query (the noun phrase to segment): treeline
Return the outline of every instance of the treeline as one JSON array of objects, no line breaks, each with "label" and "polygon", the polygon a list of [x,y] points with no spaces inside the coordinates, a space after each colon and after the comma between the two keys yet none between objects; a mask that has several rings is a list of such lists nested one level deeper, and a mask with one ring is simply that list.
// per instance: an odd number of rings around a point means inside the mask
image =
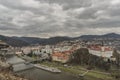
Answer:
[{"label": "treeline", "polygon": [[88,49],[84,48],[83,48],[76,50],[72,56],[71,54],[71,58],[70,63],[74,64],[85,65],[90,66],[87,68],[91,69],[95,67],[106,70],[108,71],[110,68],[110,60],[106,61],[103,61],[105,60],[101,57],[96,56],[89,53]]},{"label": "treeline", "polygon": [[114,65],[116,65],[117,68],[120,69],[120,52],[119,54],[117,50],[114,50],[113,56],[116,58],[116,62],[111,63]]}]

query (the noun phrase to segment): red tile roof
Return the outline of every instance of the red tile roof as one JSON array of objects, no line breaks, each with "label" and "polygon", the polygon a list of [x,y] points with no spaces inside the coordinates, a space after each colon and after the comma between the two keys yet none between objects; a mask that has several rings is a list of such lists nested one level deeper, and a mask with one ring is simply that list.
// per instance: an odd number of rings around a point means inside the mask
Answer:
[{"label": "red tile roof", "polygon": [[102,47],[103,49],[105,51],[110,51],[114,50],[110,47],[106,46],[103,47],[104,46],[90,46],[89,49],[97,51],[102,51]]}]

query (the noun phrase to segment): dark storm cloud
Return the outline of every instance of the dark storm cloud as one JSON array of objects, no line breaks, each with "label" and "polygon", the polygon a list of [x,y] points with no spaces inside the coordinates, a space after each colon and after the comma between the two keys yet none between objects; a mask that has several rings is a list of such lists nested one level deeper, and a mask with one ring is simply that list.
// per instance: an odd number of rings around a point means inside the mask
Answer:
[{"label": "dark storm cloud", "polygon": [[120,30],[120,1],[118,0],[0,0],[0,34],[10,35],[29,36],[47,37],[54,36],[78,36],[82,34],[101,34],[105,33],[114,32],[120,33],[119,28]]}]

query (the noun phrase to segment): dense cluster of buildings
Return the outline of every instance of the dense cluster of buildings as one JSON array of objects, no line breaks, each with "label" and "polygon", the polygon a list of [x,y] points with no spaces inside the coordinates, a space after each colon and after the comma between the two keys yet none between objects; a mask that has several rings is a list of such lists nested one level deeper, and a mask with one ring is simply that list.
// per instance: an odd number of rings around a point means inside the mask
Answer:
[{"label": "dense cluster of buildings", "polygon": [[63,42],[62,42],[55,45],[47,45],[43,46],[41,45],[37,46],[39,45],[35,46],[31,46],[19,48],[17,48],[19,47],[15,48],[15,53],[17,54],[21,54],[19,55],[23,54],[27,54],[26,55],[32,52],[32,54],[38,55],[39,56],[48,58],[49,55],[51,57],[53,61],[57,61],[60,62],[65,63],[69,61],[70,56],[73,52],[81,47],[80,44],[81,44],[79,41],[79,44],[76,40],[76,42],[72,41],[69,42],[67,41]]},{"label": "dense cluster of buildings", "polygon": [[109,45],[102,45],[98,42],[99,43],[95,42],[97,43],[87,42],[88,43],[78,40],[74,40],[76,41],[66,41],[59,43],[55,45],[46,45],[42,46],[44,45],[31,46],[19,48],[16,48],[16,54],[28,54],[32,52],[34,54],[39,56],[40,54],[42,58],[43,57],[49,58],[48,57],[50,56],[51,57],[53,61],[62,62],[60,63],[65,63],[69,61],[71,57],[71,56],[74,52],[75,51],[78,49],[83,48],[87,48],[89,51],[89,53],[95,55],[99,57],[104,57],[102,58],[114,60],[116,59],[112,57],[114,56],[113,55],[114,47]]},{"label": "dense cluster of buildings", "polygon": [[[31,53],[41,57],[47,58],[51,57],[53,61],[55,61],[63,63],[67,63],[70,59],[72,54],[74,54],[74,52],[78,49],[83,48],[87,48],[89,51],[89,53],[95,55],[99,57],[104,57],[102,58],[114,60],[116,59],[113,57],[113,53],[115,48],[114,46],[108,45],[109,43],[110,45],[110,41],[108,44],[103,45],[103,42],[101,45],[101,42],[93,41],[90,42],[90,41],[87,42],[79,40],[75,40],[73,41],[67,41],[61,42],[55,45],[38,45],[23,47],[11,47],[11,50],[13,50],[15,54],[20,55],[26,55]],[[120,49],[118,48],[117,47],[117,52],[120,53]],[[5,42],[4,44],[1,40],[0,42],[2,46],[3,43],[5,46]]]}]

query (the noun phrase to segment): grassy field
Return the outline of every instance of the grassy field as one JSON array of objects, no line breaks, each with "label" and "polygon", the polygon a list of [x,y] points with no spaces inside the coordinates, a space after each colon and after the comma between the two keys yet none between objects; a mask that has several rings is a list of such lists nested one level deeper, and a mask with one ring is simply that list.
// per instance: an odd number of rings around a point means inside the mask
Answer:
[{"label": "grassy field", "polygon": [[[52,67],[55,67],[65,72],[67,72],[71,74],[76,76],[81,75],[87,71],[84,67],[76,65],[72,66],[64,66],[61,64],[54,62],[41,62],[43,63],[39,63],[41,64]],[[85,73],[84,79],[87,80],[116,80],[112,77],[111,76],[111,75],[105,72],[103,72],[99,70],[98,71],[96,70],[90,70],[86,75]]]}]

